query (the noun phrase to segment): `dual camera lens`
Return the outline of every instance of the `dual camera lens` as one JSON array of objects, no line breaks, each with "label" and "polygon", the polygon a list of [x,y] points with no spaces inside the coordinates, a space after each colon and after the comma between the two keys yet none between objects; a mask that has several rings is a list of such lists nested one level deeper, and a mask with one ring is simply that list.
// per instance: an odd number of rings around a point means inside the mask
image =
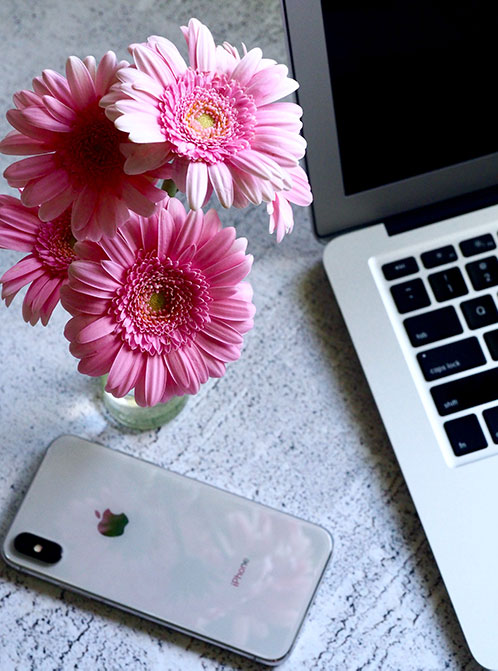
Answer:
[{"label": "dual camera lens", "polygon": [[55,564],[62,558],[62,547],[57,543],[31,533],[24,532],[17,535],[14,540],[14,547],[17,552],[47,564]]}]

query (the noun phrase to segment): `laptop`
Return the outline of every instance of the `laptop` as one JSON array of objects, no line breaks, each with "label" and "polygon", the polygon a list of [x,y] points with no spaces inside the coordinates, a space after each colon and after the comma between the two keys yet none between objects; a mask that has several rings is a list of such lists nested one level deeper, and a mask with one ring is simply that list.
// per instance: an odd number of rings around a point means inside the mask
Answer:
[{"label": "laptop", "polygon": [[331,2],[316,0],[282,0],[292,68],[299,83],[298,102],[303,108],[303,133],[308,142],[307,168],[314,195],[313,214],[315,233],[325,243],[324,266],[472,654],[483,666],[498,670],[498,110],[496,105],[498,10],[496,3]]}]

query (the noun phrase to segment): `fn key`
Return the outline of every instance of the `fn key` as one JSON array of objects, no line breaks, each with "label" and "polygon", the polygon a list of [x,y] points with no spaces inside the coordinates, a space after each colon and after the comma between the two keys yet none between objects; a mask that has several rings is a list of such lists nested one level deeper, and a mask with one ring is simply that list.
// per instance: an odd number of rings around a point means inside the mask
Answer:
[{"label": "fn key", "polygon": [[479,450],[487,447],[487,442],[483,433],[476,415],[474,414],[465,416],[446,422],[444,426],[455,456],[462,456]]}]

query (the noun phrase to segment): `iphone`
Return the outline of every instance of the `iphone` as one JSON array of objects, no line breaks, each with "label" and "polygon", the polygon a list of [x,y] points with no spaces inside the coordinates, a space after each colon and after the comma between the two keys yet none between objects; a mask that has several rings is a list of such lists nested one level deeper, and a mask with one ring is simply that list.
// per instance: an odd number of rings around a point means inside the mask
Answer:
[{"label": "iphone", "polygon": [[23,571],[272,666],[282,661],[291,649],[332,552],[332,540],[328,531],[317,525],[162,468],[132,456],[73,436],[60,436],[49,447],[3,543],[2,552],[7,563]]}]

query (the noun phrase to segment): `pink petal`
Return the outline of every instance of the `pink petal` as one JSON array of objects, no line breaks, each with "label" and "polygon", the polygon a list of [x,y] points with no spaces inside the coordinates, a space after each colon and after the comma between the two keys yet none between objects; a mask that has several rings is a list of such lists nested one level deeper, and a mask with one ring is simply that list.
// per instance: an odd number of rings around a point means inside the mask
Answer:
[{"label": "pink petal", "polygon": [[31,125],[44,130],[59,133],[66,133],[71,131],[72,127],[69,122],[65,121],[63,122],[56,119],[41,108],[35,107],[29,107],[22,112],[24,119]]},{"label": "pink petal", "polygon": [[47,90],[56,98],[69,107],[72,106],[73,102],[72,94],[67,81],[62,75],[52,70],[47,69],[42,72],[42,81]]},{"label": "pink petal", "polygon": [[291,232],[294,224],[294,221],[292,209],[289,203],[283,194],[277,193],[272,204],[269,204],[268,211],[270,215],[269,230],[270,234],[276,231],[276,236],[277,242],[281,242],[285,234]]},{"label": "pink petal", "polygon": [[107,315],[105,315],[93,321],[82,329],[77,336],[76,341],[82,344],[90,342],[113,332],[116,326],[114,319]]},{"label": "pink petal", "polygon": [[216,48],[211,34],[207,28],[197,18],[191,18],[188,23],[188,27],[182,26],[182,30],[188,46],[190,64],[192,68],[204,71],[214,70],[216,63]]},{"label": "pink petal", "polygon": [[[128,208],[141,215],[147,217],[151,216],[154,212],[155,208],[155,204],[151,202],[149,198],[142,194],[138,188],[136,183],[125,182],[122,186],[122,190],[123,198]],[[166,194],[163,192],[165,197]]]},{"label": "pink petal", "polygon": [[161,356],[153,356],[147,358],[147,362],[145,374],[146,392],[146,401],[148,406],[156,405],[161,399],[163,395],[167,375],[163,357]]},{"label": "pink petal", "polygon": [[243,339],[238,331],[230,325],[220,320],[212,320],[210,323],[205,325],[203,333],[227,345],[242,345]]},{"label": "pink petal", "polygon": [[[196,36],[197,38],[195,48],[195,67],[199,70],[205,72],[209,72],[215,69],[216,65],[216,46],[212,35],[208,28],[204,25],[200,24]],[[196,21],[193,19],[189,22],[189,26],[192,21]]]},{"label": "pink petal", "polygon": [[232,175],[228,167],[225,163],[220,162],[216,164],[208,166],[208,171],[209,179],[222,206],[229,209],[233,203],[234,192]]},{"label": "pink petal", "polygon": [[[23,302],[23,316],[24,320],[34,326],[43,314],[42,321],[43,325],[46,325],[53,310],[58,301],[61,281],[59,278],[51,278],[48,276],[44,276],[33,282],[27,292]],[[57,298],[54,303],[54,291]]]},{"label": "pink petal", "polygon": [[184,358],[180,355],[178,351],[171,351],[167,356],[166,360],[170,373],[182,391],[187,392],[190,386],[190,373],[189,369],[185,364]]},{"label": "pink petal", "polygon": [[165,138],[162,132],[158,121],[158,117],[155,118],[150,114],[144,112],[138,113],[136,112],[123,115],[116,119],[115,124],[116,128],[128,134],[131,141],[138,143],[153,143],[164,142]]},{"label": "pink petal", "polygon": [[234,227],[226,227],[209,239],[206,243],[199,247],[195,256],[195,262],[200,267],[210,266],[213,260],[217,260],[225,256],[229,251],[232,246],[236,236],[236,232]]},{"label": "pink petal", "polygon": [[2,290],[2,298],[9,299],[9,304],[14,296],[21,288],[45,274],[45,272],[39,261],[31,256],[27,256],[4,273],[0,279],[0,283],[3,285]]},{"label": "pink petal", "polygon": [[[219,231],[223,228],[219,217],[217,213],[214,209],[209,209],[203,217],[202,229],[197,242],[199,248]],[[193,214],[189,213],[189,221]]]},{"label": "pink petal", "polygon": [[126,344],[123,344],[116,355],[109,371],[106,389],[118,397],[122,397],[135,387],[139,375],[141,374],[145,358],[141,353],[130,350]]},{"label": "pink petal", "polygon": [[85,109],[88,105],[96,100],[96,92],[94,82],[87,68],[79,58],[72,56],[66,61],[66,78],[71,91],[74,106],[79,110]]},{"label": "pink petal", "polygon": [[257,131],[252,141],[251,146],[256,149],[265,147],[265,152],[275,157],[278,163],[282,165],[283,163],[282,159],[286,160],[286,165],[288,160],[285,156],[290,154],[290,157],[294,159],[294,165],[298,159],[303,158],[306,148],[306,142],[302,136],[298,134],[279,129],[278,133],[273,132],[265,133]]},{"label": "pink petal", "polygon": [[208,173],[206,164],[201,162],[193,162],[189,164],[187,171],[186,190],[187,199],[190,207],[194,210],[200,209],[202,207],[207,192],[208,180]]},{"label": "pink petal", "polygon": [[76,118],[76,114],[73,109],[69,107],[54,97],[50,96],[44,96],[43,101],[50,114],[57,120],[63,124],[67,125],[71,125]]},{"label": "pink petal", "polygon": [[165,142],[158,142],[144,145],[135,145],[129,144],[124,146],[123,154],[127,157],[124,166],[124,171],[130,175],[139,174],[153,170],[163,165],[169,156],[169,151]]},{"label": "pink petal", "polygon": [[175,79],[186,71],[187,66],[183,58],[175,45],[170,41],[163,37],[154,35],[148,38],[148,43],[155,48],[165,61]]},{"label": "pink petal", "polygon": [[10,131],[0,142],[0,153],[11,155],[23,155],[44,154],[49,150],[48,145],[42,140],[37,140],[26,136],[15,131]]},{"label": "pink petal", "polygon": [[69,184],[68,174],[62,169],[58,169],[40,178],[30,181],[21,194],[21,200],[27,207],[33,207],[38,205],[57,196],[67,188]]},{"label": "pink petal", "polygon": [[244,320],[254,315],[255,311],[254,305],[244,300],[236,299],[232,298],[223,300],[215,301],[210,305],[210,316],[229,321],[235,321]]},{"label": "pink petal", "polygon": [[95,233],[93,239],[98,240],[103,234],[112,236],[116,233],[116,229],[123,225],[130,217],[130,212],[124,201],[108,190],[105,189],[100,192],[98,196],[96,209],[93,216],[94,217]]},{"label": "pink petal", "polygon": [[[144,101],[150,104],[153,103],[157,104],[158,100],[160,100],[164,92],[164,86],[144,72],[131,67],[127,69],[122,69],[117,72],[117,78],[124,84],[120,88],[121,94],[114,102],[124,98],[123,93],[127,96],[130,96],[135,99]],[[111,100],[112,90],[108,100]]]},{"label": "pink petal", "polygon": [[85,314],[97,316],[102,314],[103,306],[103,299],[95,297],[85,291],[83,287],[72,287],[66,286],[62,294],[62,303],[64,308],[71,314],[77,314],[84,305]]},{"label": "pink petal", "polygon": [[69,276],[74,278],[88,287],[93,287],[98,290],[101,294],[93,294],[96,296],[101,295],[106,298],[113,294],[118,289],[119,283],[111,277],[93,261],[81,260],[77,260],[70,265],[68,270]]},{"label": "pink petal", "polygon": [[53,154],[45,154],[40,156],[34,156],[20,160],[12,164],[5,170],[4,175],[10,184],[15,181],[21,181],[25,184],[31,179],[40,177],[57,169],[57,163]]},{"label": "pink petal", "polygon": [[195,342],[197,346],[211,356],[223,362],[234,361],[240,357],[240,345],[233,344],[229,345],[222,343],[217,339],[212,338],[203,333],[199,333]]},{"label": "pink petal", "polygon": [[263,54],[260,48],[254,48],[247,53],[239,62],[231,74],[231,78],[236,80],[244,87],[248,85],[251,79],[256,72],[260,63]]},{"label": "pink petal", "polygon": [[[216,272],[216,275],[213,277],[208,270],[205,271],[211,285],[217,287],[238,283],[247,276],[250,271],[253,259],[252,255],[246,255],[236,264],[230,267],[226,267],[226,269],[220,272]],[[222,267],[226,264],[220,262],[219,267]],[[218,270],[215,264],[212,268],[216,271]]]},{"label": "pink petal", "polygon": [[[78,366],[79,372],[88,375],[98,377],[107,373],[122,343],[112,338],[103,337],[98,342],[98,349],[92,354],[87,356],[81,360]],[[70,347],[71,351],[74,349]]]},{"label": "pink petal", "polygon": [[106,93],[116,76],[116,71],[118,67],[116,56],[113,51],[107,51],[100,61],[99,65],[98,65],[95,77],[95,85],[97,97],[100,98]]},{"label": "pink petal", "polygon": [[130,49],[134,59],[137,69],[146,74],[154,80],[159,82],[165,89],[176,81],[170,69],[164,62],[157,53],[153,51],[148,47],[141,45],[132,45]]},{"label": "pink petal", "polygon": [[119,234],[111,239],[107,238],[100,241],[101,246],[106,252],[111,260],[115,261],[125,267],[129,267],[135,262],[135,254]]},{"label": "pink petal", "polygon": [[247,94],[252,95],[257,105],[260,106],[273,102],[290,94],[298,88],[299,84],[294,80],[287,77],[288,68],[284,65],[278,64],[260,71],[255,74],[246,90]]},{"label": "pink petal", "polygon": [[75,194],[71,186],[67,186],[63,191],[52,198],[43,203],[40,208],[38,214],[39,218],[43,221],[51,221],[61,215],[73,202]]},{"label": "pink petal", "polygon": [[95,190],[88,186],[85,186],[79,194],[74,202],[71,217],[71,224],[73,233],[77,239],[83,239],[81,232],[85,228],[93,213],[97,202],[98,194]]},{"label": "pink petal", "polygon": [[285,190],[284,195],[287,200],[301,206],[309,206],[313,199],[309,183],[305,172],[299,165],[291,172],[292,182],[292,188],[289,190]]},{"label": "pink petal", "polygon": [[52,146],[54,138],[54,133],[39,127],[33,125],[26,119],[22,111],[12,109],[7,111],[6,116],[8,122],[20,133],[28,138],[32,141],[45,142]]},{"label": "pink petal", "polygon": [[240,192],[253,204],[257,205],[261,203],[263,198],[263,186],[267,181],[249,173],[245,173],[237,169],[232,172],[235,185],[234,200],[235,205],[235,195]]}]

